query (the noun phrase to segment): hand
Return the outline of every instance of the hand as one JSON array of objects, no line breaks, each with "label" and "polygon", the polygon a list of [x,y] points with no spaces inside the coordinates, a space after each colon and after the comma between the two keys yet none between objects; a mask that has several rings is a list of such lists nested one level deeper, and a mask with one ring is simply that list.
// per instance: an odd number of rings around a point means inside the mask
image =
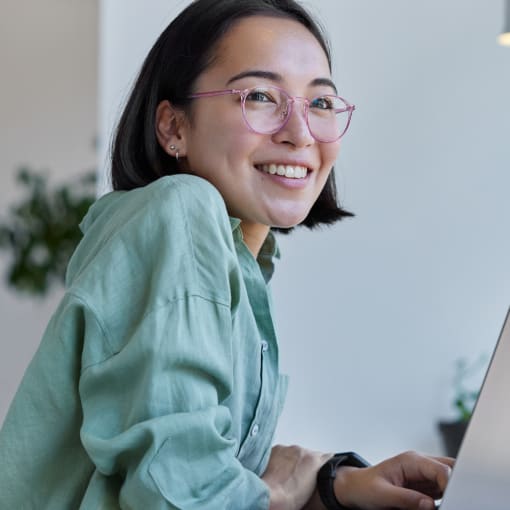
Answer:
[{"label": "hand", "polygon": [[359,468],[343,467],[338,470],[334,486],[335,494],[339,502],[349,508],[368,510],[400,509],[411,510],[434,510],[434,500],[441,498],[448,481],[454,459],[445,457],[430,457],[421,455],[414,452],[407,452],[367,468]]},{"label": "hand", "polygon": [[270,510],[299,510],[303,508],[315,490],[317,473],[320,468],[332,455],[309,450],[296,446],[284,446],[278,445],[273,447],[267,468],[262,477],[263,481],[270,487]]}]

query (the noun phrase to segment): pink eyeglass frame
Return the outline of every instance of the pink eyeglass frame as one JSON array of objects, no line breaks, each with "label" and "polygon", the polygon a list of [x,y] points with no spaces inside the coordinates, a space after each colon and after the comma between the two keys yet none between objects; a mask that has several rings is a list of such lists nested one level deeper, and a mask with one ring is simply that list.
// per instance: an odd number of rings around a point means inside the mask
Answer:
[{"label": "pink eyeglass frame", "polygon": [[309,124],[309,107],[311,100],[298,96],[291,96],[282,88],[274,86],[265,87],[266,88],[278,90],[288,97],[289,107],[283,124],[273,131],[265,132],[256,131],[249,123],[246,117],[245,108],[246,97],[251,92],[257,89],[263,89],[264,87],[258,86],[244,89],[226,89],[195,93],[188,96],[188,99],[193,99],[211,97],[233,94],[239,94],[241,98],[242,113],[244,122],[250,131],[259,134],[273,134],[282,130],[289,121],[294,103],[298,100],[303,102],[305,106],[305,118],[308,129],[313,138],[320,143],[332,143],[337,141],[345,134],[349,127],[352,117],[352,113],[355,109],[355,105],[351,104],[343,98],[334,94],[326,94],[316,97],[337,97],[345,103],[346,109],[336,109],[336,113],[348,112],[348,117],[346,125],[344,129],[339,136],[332,140],[327,140],[321,139],[314,135]]}]

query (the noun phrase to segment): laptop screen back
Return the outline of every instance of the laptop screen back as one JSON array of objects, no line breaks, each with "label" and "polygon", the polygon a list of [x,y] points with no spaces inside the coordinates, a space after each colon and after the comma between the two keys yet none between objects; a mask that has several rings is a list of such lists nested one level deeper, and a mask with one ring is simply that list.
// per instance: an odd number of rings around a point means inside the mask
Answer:
[{"label": "laptop screen back", "polygon": [[441,505],[441,510],[510,510],[510,504],[510,312],[509,310],[490,364],[471,419],[460,449],[459,454]]}]

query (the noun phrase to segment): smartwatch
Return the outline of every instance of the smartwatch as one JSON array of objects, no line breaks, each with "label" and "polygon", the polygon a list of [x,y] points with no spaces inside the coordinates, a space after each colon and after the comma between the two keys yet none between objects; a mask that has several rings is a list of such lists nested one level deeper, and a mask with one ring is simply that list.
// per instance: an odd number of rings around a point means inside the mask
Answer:
[{"label": "smartwatch", "polygon": [[318,472],[317,479],[317,489],[321,500],[327,510],[347,510],[347,508],[339,503],[334,492],[334,481],[336,477],[337,469],[342,466],[349,466],[361,468],[370,466],[369,463],[355,452],[345,452],[336,454],[323,465]]}]

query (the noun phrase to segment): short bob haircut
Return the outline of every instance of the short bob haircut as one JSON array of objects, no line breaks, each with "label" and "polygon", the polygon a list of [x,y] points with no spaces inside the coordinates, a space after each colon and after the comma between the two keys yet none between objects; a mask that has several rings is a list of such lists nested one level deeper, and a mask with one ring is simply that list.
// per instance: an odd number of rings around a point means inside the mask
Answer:
[{"label": "short bob haircut", "polygon": [[[294,20],[305,26],[316,38],[324,50],[331,71],[331,54],[328,42],[321,27],[302,6],[293,0],[195,0],[174,19],[159,37],[146,58],[125,107],[114,136],[112,148],[112,185],[114,190],[128,190],[144,186],[163,176],[179,173],[176,160],[164,151],[157,140],[155,128],[155,117],[158,104],[165,99],[189,114],[191,100],[187,97],[192,94],[196,79],[215,61],[215,51],[222,37],[240,19],[257,15],[270,16]],[[334,176],[332,171],[326,184],[302,225],[312,228],[321,224],[331,224],[353,214],[339,207]],[[276,229],[285,233],[293,229]]]}]

